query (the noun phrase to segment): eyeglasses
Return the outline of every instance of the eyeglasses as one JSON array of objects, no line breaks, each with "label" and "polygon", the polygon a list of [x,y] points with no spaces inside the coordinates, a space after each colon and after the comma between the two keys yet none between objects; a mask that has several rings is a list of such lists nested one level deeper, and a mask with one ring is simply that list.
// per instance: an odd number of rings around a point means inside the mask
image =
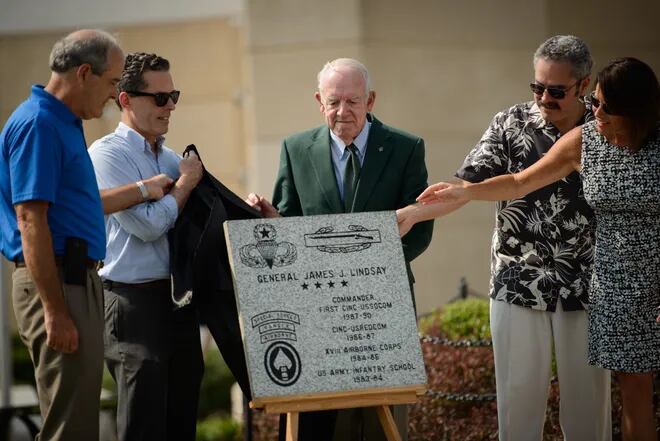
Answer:
[{"label": "eyeglasses", "polygon": [[592,112],[596,112],[598,108],[601,108],[603,112],[604,112],[609,115],[616,115],[612,111],[607,105],[607,104],[600,101],[596,96],[595,91],[590,94],[589,99],[590,102],[592,107]]},{"label": "eyeglasses", "polygon": [[543,95],[544,91],[547,91],[550,96],[555,99],[561,99],[565,98],[567,92],[577,85],[581,81],[579,80],[569,87],[557,86],[547,86],[534,82],[530,84],[530,89],[534,94],[539,96]]},{"label": "eyeglasses", "polygon": [[153,97],[155,102],[156,106],[161,107],[165,106],[170,98],[175,105],[177,103],[180,95],[180,91],[174,90],[170,92],[159,92],[155,93],[136,91],[127,91],[125,92],[133,96],[148,96]]}]

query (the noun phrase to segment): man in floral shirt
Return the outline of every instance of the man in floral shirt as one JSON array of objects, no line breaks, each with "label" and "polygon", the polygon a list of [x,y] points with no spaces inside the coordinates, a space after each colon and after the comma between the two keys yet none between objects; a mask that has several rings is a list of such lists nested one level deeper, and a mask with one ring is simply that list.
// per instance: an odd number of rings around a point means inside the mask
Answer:
[{"label": "man in floral shirt", "polygon": [[[584,198],[579,173],[573,173],[564,179],[516,200],[500,201],[497,205],[495,230],[493,235],[491,278],[491,325],[495,362],[499,432],[500,440],[542,440],[553,347],[555,355],[561,393],[560,422],[566,441],[611,440],[609,372],[589,365],[587,361],[587,320],[588,286],[593,258],[593,215]],[[555,36],[544,42],[534,54],[534,81],[530,85],[535,100],[519,104],[497,114],[477,145],[468,155],[455,176],[465,181],[478,182],[499,175],[518,172],[532,165],[543,156],[561,135],[593,118],[593,114],[582,98],[590,82],[591,57],[585,42],[573,36]],[[399,210],[398,217],[402,235],[416,222],[444,215],[460,207],[463,203],[415,205]]]}]

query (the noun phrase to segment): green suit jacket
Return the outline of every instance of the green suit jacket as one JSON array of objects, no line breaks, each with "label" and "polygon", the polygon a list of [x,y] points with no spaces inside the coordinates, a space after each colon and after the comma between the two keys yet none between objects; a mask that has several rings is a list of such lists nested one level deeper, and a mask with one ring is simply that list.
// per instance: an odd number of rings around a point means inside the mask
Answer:
[{"label": "green suit jacket", "polygon": [[[388,126],[370,116],[371,124],[364,161],[360,173],[360,179],[355,195],[354,212],[395,210],[415,202],[415,198],[427,187],[428,176],[424,160],[425,152],[423,139]],[[333,167],[330,146],[330,132],[326,125],[288,137],[283,141],[278,175],[274,189],[273,204],[282,216],[296,216],[344,213],[344,211]],[[409,277],[414,281],[408,264],[428,247],[432,237],[433,221],[427,221],[416,225],[402,240]]]}]

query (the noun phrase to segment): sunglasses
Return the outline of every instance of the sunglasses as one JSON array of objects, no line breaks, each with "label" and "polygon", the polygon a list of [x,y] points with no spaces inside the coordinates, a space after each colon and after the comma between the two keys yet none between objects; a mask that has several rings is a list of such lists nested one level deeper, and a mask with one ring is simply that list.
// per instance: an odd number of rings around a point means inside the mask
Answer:
[{"label": "sunglasses", "polygon": [[161,107],[165,106],[170,98],[175,105],[177,103],[180,95],[180,91],[174,90],[170,92],[161,92],[153,93],[137,91],[126,91],[129,95],[136,96],[148,96],[153,97],[155,102],[156,106]]},{"label": "sunglasses", "polygon": [[598,108],[601,108],[603,112],[604,112],[609,115],[615,115],[607,105],[599,100],[596,96],[595,91],[590,94],[589,99],[590,102],[592,107],[592,112],[596,112]]},{"label": "sunglasses", "polygon": [[567,92],[577,85],[581,81],[579,80],[570,87],[556,86],[545,86],[536,82],[530,83],[530,89],[536,96],[541,96],[546,90],[550,96],[555,99],[561,99],[565,98]]}]

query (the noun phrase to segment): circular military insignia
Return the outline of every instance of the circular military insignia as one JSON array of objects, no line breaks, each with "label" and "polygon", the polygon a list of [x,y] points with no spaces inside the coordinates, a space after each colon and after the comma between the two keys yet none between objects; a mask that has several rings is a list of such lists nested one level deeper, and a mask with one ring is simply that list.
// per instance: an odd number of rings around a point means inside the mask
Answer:
[{"label": "circular military insignia", "polygon": [[273,382],[281,386],[289,386],[295,383],[299,378],[301,371],[301,363],[299,355],[293,346],[285,342],[276,342],[267,348],[264,358],[264,363],[266,371]]}]

